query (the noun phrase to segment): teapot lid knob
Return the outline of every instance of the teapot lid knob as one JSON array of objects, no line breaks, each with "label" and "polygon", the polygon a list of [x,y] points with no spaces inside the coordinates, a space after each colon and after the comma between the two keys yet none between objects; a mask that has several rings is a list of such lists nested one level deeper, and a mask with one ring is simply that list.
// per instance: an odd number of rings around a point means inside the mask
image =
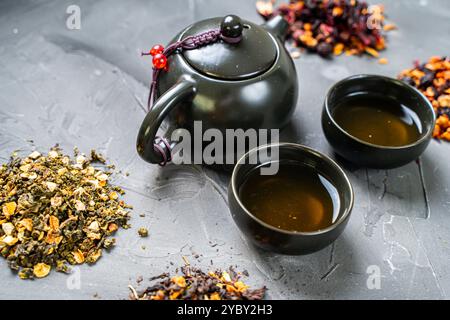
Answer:
[{"label": "teapot lid knob", "polygon": [[234,42],[239,42],[242,36],[243,26],[241,20],[238,16],[234,15],[228,15],[223,18],[223,19],[220,26],[220,30],[222,38],[229,39],[233,39],[237,40]]},{"label": "teapot lid knob", "polygon": [[233,15],[212,18],[200,21],[192,25],[183,31],[177,36],[169,47],[177,43],[187,40],[189,49],[190,43],[196,44],[196,50],[182,50],[182,54],[185,60],[195,69],[202,74],[216,79],[231,80],[243,80],[253,78],[267,71],[276,63],[279,52],[284,53],[281,49],[281,42],[276,39],[273,34],[262,27]]}]

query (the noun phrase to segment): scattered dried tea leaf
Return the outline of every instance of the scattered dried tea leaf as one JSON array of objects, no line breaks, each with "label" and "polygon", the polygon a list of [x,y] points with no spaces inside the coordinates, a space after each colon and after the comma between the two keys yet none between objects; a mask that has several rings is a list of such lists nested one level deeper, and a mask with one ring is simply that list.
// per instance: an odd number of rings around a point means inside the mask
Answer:
[{"label": "scattered dried tea leaf", "polygon": [[255,290],[251,290],[248,285],[239,280],[241,275],[235,272],[232,268],[227,272],[223,272],[219,270],[213,271],[206,273],[197,268],[186,266],[181,268],[182,275],[171,276],[167,273],[151,278],[151,280],[159,280],[156,284],[149,287],[139,294],[132,286],[129,286],[131,292],[130,299],[135,300],[263,300],[267,288],[263,287]]},{"label": "scattered dried tea leaf", "polygon": [[265,16],[269,16],[273,14],[273,9],[274,11],[273,5],[275,1],[273,0],[268,1],[262,0],[258,0],[260,1],[256,1],[256,6],[257,10],[261,15]]},{"label": "scattered dried tea leaf", "polygon": [[[75,159],[63,154],[59,147],[54,147],[45,155],[36,151],[23,159],[14,154],[9,162],[0,166],[0,253],[7,261],[10,268],[16,271],[21,279],[46,277],[52,268],[61,272],[69,272],[68,264],[94,263],[102,256],[102,249],[110,249],[116,241],[108,237],[120,227],[127,228],[130,207],[118,198],[124,194],[123,190],[110,184],[108,179],[112,172],[105,170],[105,159],[92,150],[90,159],[77,151]],[[95,162],[101,162],[101,168],[95,167]]]},{"label": "scattered dried tea leaf", "polygon": [[148,237],[148,230],[146,228],[142,227],[140,228],[139,228],[138,232],[139,236],[144,237]]}]

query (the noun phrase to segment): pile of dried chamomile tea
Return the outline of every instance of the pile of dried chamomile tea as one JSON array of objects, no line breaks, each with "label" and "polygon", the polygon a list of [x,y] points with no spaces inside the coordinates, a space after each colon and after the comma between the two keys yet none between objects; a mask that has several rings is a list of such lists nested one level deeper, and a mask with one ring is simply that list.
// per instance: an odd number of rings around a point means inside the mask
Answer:
[{"label": "pile of dried chamomile tea", "polygon": [[[275,8],[275,0],[261,0],[256,3],[258,13],[267,20],[278,14],[282,15],[290,24],[289,37],[293,40],[294,45],[325,57],[342,54],[351,55],[361,55],[365,53],[377,58],[379,57],[379,51],[386,49],[386,39],[384,33],[396,29],[395,25],[385,23],[384,7],[380,5],[369,6],[367,2],[355,0],[291,0],[287,3],[282,3]],[[388,60],[383,58],[379,60],[380,64],[386,64]]]},{"label": "pile of dried chamomile tea", "polygon": [[197,268],[186,265],[181,268],[181,275],[171,276],[166,273],[149,280],[155,280],[159,279],[159,282],[139,293],[130,285],[131,292],[130,297],[131,300],[260,300],[264,299],[266,291],[266,287],[252,290],[240,280],[240,274],[234,271],[231,267],[228,272],[217,270],[206,273]]},{"label": "pile of dried chamomile tea", "polygon": [[10,161],[0,167],[0,252],[12,270],[17,271],[20,278],[25,279],[46,277],[53,268],[61,272],[70,272],[69,264],[95,263],[102,256],[102,249],[108,249],[114,245],[115,239],[109,237],[120,227],[128,228],[129,211],[130,207],[118,198],[124,193],[121,188],[110,185],[108,181],[114,167],[106,165],[104,158],[92,150],[90,157],[80,154],[76,150],[73,158],[63,154],[57,145],[44,155],[36,151],[23,159],[13,154]]},{"label": "pile of dried chamomile tea", "polygon": [[433,56],[427,62],[422,64],[416,60],[414,68],[405,70],[399,75],[399,79],[404,81],[420,90],[430,101],[432,104],[437,116],[433,137],[437,139],[442,139],[450,141],[450,57]]}]

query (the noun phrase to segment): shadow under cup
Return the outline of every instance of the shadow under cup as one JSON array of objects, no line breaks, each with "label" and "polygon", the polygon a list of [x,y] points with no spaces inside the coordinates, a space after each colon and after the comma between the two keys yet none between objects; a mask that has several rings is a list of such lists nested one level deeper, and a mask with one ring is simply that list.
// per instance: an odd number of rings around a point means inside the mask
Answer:
[{"label": "shadow under cup", "polygon": [[[233,219],[246,238],[259,247],[271,251],[284,254],[295,255],[308,254],[319,250],[329,245],[336,240],[343,231],[348,221],[353,206],[354,196],[352,187],[349,180],[342,169],[330,158],[310,148],[301,145],[288,143],[282,143],[271,145],[261,146],[250,151],[239,160],[233,171],[228,191],[229,206]],[[329,181],[337,190],[339,201],[338,215],[332,225],[322,230],[314,232],[298,232],[283,230],[268,224],[259,219],[246,209],[239,197],[239,190],[248,177],[250,173],[261,168],[273,167],[274,163],[281,165],[285,163],[305,165],[310,167]],[[277,152],[269,152],[274,147],[278,147]]]}]

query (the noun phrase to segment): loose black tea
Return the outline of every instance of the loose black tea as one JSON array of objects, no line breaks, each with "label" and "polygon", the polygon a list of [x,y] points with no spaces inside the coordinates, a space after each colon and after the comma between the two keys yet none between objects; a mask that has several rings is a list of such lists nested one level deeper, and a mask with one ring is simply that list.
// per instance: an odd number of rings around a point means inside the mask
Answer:
[{"label": "loose black tea", "polygon": [[229,272],[217,270],[206,273],[199,269],[187,265],[181,268],[182,275],[171,276],[167,273],[151,278],[151,281],[158,280],[158,282],[139,293],[131,286],[129,286],[131,292],[130,299],[135,300],[261,300],[265,297],[266,287],[253,290],[247,285],[240,280],[241,275],[230,268]]},{"label": "loose black tea", "polygon": [[344,99],[338,104],[333,112],[333,116],[338,125],[351,135],[366,142],[381,146],[395,147],[408,145],[417,141],[421,135],[421,130],[419,118],[412,110],[392,98],[373,94],[358,94]]},{"label": "loose black tea", "polygon": [[[45,156],[36,151],[23,159],[14,155],[9,162],[0,166],[0,227],[0,253],[8,262],[9,267],[17,272],[22,279],[46,277],[53,267],[58,271],[69,272],[68,264],[94,263],[102,256],[102,249],[109,249],[114,245],[115,239],[109,237],[121,226],[128,229],[129,207],[118,197],[125,192],[120,188],[112,186],[108,181],[112,166],[107,166],[104,159],[93,150],[90,158],[76,152],[75,159],[63,154],[59,148],[55,146]],[[101,168],[94,167],[93,162],[100,162]]]},{"label": "loose black tea", "polygon": [[332,183],[309,166],[297,163],[285,163],[281,162],[277,175],[266,176],[260,175],[260,170],[253,170],[249,175],[239,190],[240,199],[246,208],[257,218],[270,225],[283,230],[302,232],[312,232],[327,228],[335,222],[339,206],[338,193]]}]

